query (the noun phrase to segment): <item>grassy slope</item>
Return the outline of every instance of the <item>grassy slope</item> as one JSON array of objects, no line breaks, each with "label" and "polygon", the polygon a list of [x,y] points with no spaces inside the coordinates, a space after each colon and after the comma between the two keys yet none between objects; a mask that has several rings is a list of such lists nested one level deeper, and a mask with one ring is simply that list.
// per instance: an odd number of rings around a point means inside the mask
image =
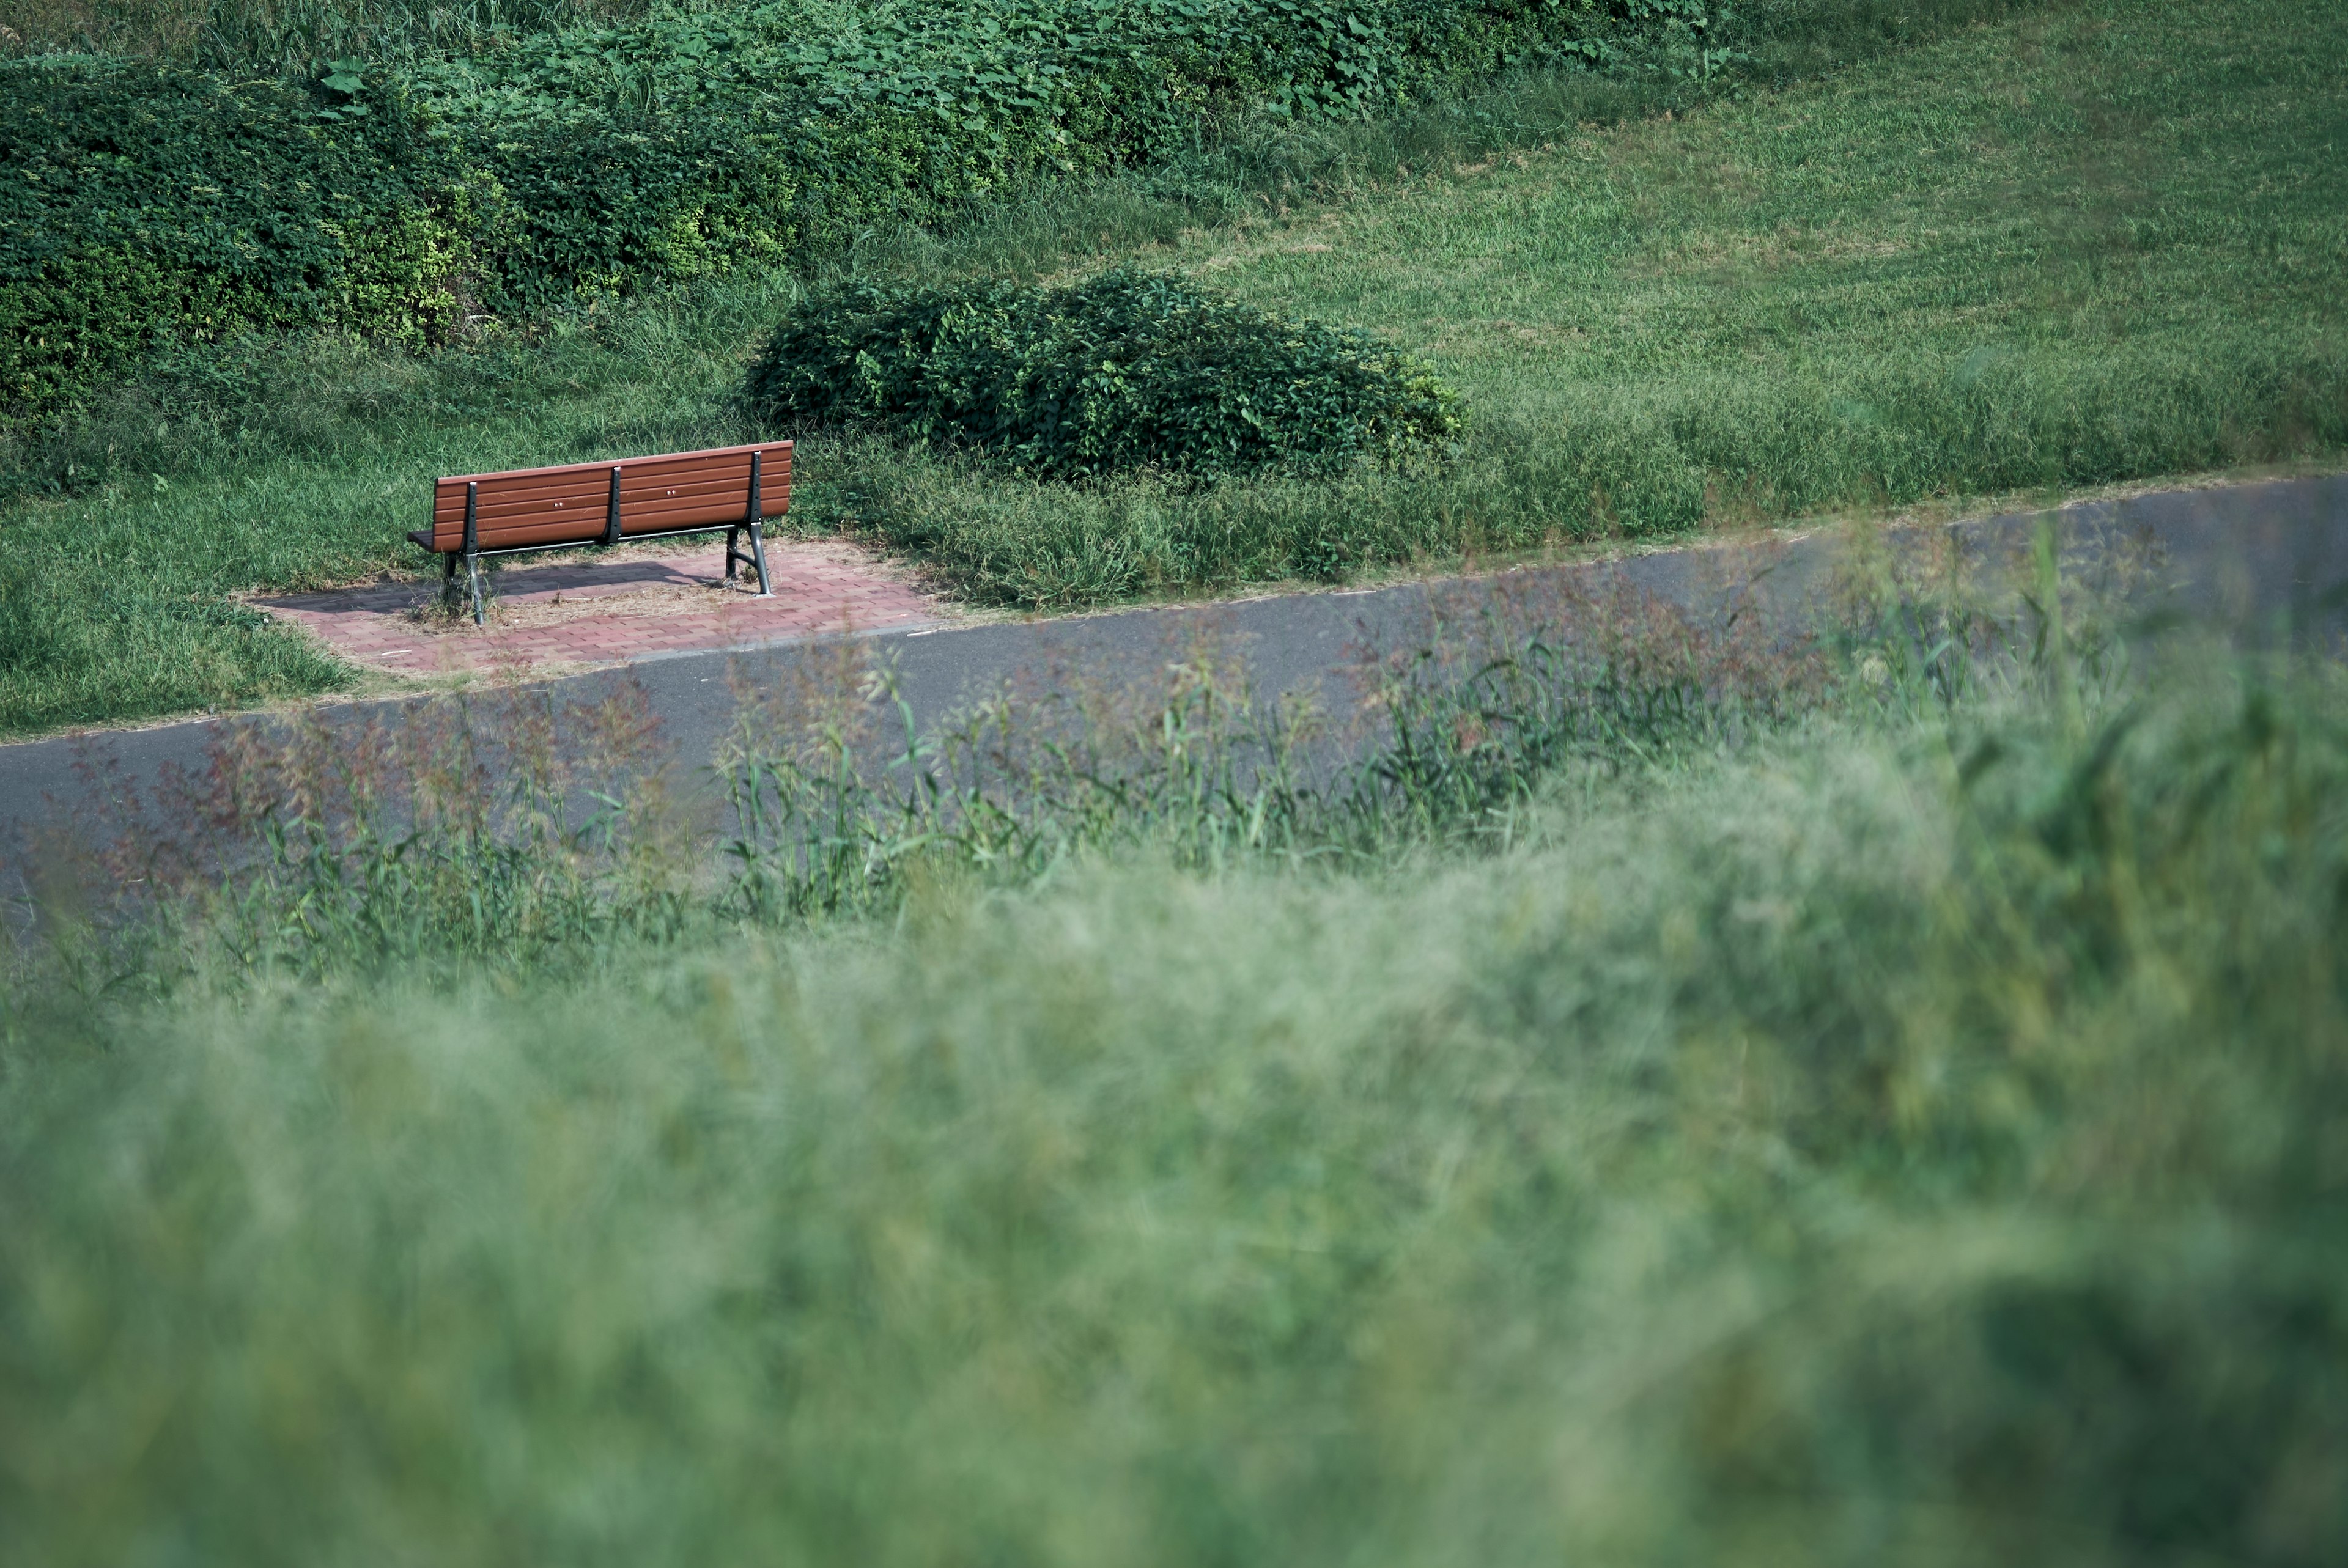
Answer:
[{"label": "grassy slope", "polygon": [[1145,259],[1192,270],[1268,306],[1366,325],[1429,353],[1463,384],[1483,429],[1457,472],[1443,479],[1365,481],[1335,491],[1264,486],[1191,497],[1136,487],[1096,499],[955,480],[892,460],[865,476],[881,502],[850,510],[886,538],[941,559],[958,579],[1013,602],[1057,603],[1177,581],[1217,583],[1389,559],[1890,500],[2096,483],[2211,467],[2348,443],[2348,161],[2322,152],[2348,143],[2347,42],[2316,5],[2139,2],[2069,7],[1972,31],[1821,85],[1715,106],[1686,120],[1563,131],[1548,149],[1456,168],[1436,146],[1416,176],[1334,204],[1190,234]]},{"label": "grassy slope", "polygon": [[[1574,128],[1595,99],[1589,83],[1534,84],[1493,96],[1483,113],[1360,134],[1358,170],[1400,158],[1421,172],[1375,189],[1343,171],[1285,217],[1229,218],[1229,189],[1202,206],[1141,181],[1016,214],[940,247],[876,241],[871,266],[1057,270],[1074,247],[1197,268],[1265,302],[1380,328],[1437,356],[1469,389],[1482,430],[1451,473],[1310,487],[1267,482],[1185,495],[1142,483],[1085,495],[1046,491],[863,443],[809,442],[798,502],[806,527],[854,528],[922,556],[974,597],[1045,608],[1587,537],[1916,495],[2098,482],[2339,447],[2347,438],[2348,160],[2316,153],[2348,140],[2348,44],[2318,0],[2096,0],[1962,34],[1816,84],[1622,129]],[[139,395],[27,461],[104,483],[0,515],[0,731],[129,717],[335,687],[350,675],[225,599],[242,589],[332,582],[398,563],[432,475],[717,442],[743,434],[725,398],[744,352],[787,296],[757,286],[628,310],[605,328],[411,364],[323,343],[258,352]]]},{"label": "grassy slope", "polygon": [[2348,1109],[2348,1015],[2337,975],[2343,748],[2337,702],[2191,679],[2108,750],[2011,719],[1962,788],[1937,732],[1829,733],[1552,813],[1532,850],[1344,882],[1072,869],[1041,897],[916,897],[896,928],[646,961],[586,983],[301,988],[117,1011],[0,990],[0,1514],[23,1561],[971,1563],[2332,1563],[2347,1545],[2339,1133]]},{"label": "grassy slope", "polygon": [[2338,335],[2348,247],[2348,97],[2320,87],[2348,56],[2320,9],[2293,5],[2149,4],[2067,8],[1952,38],[1897,63],[1801,91],[1720,106],[1689,121],[1579,134],[1552,151],[1432,177],[1284,225],[1197,238],[1171,256],[1274,308],[1340,315],[1432,351],[1497,415],[1551,422],[1598,397],[1703,397],[1735,383],[1846,374],[1869,359],[1919,351],[1990,370],[2002,354],[2223,356],[2235,340]]}]

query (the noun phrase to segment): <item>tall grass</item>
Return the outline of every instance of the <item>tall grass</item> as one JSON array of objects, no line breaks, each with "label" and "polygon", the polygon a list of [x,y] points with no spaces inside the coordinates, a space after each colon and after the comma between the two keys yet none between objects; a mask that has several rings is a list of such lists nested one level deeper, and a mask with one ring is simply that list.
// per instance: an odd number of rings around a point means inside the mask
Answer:
[{"label": "tall grass", "polygon": [[54,981],[77,993],[167,990],[195,975],[312,974],[428,961],[541,975],[592,961],[617,942],[674,938],[697,907],[699,852],[673,805],[674,763],[638,688],[591,702],[561,702],[544,689],[502,689],[479,699],[421,702],[352,723],[313,713],[284,723],[252,722],[222,728],[200,770],[170,773],[149,791],[126,783],[113,764],[88,760],[73,809],[27,855],[42,936],[58,961]]},{"label": "tall grass", "polygon": [[1063,610],[1159,593],[1295,579],[1337,580],[1381,569],[1605,540],[1663,540],[1699,529],[1835,511],[1899,508],[1952,496],[2041,493],[2304,457],[2348,446],[2348,362],[2329,341],[2288,342],[2281,335],[2162,350],[2146,345],[2089,358],[2065,350],[2000,355],[1991,370],[1968,372],[1968,355],[1889,347],[1870,358],[1770,376],[1690,372],[1655,387],[1570,388],[1540,412],[1478,410],[1469,449],[1440,473],[1354,472],[1331,484],[1272,479],[1203,487],[1148,478],[1077,487],[994,477],[977,462],[867,442],[810,442],[800,526],[838,530],[924,561],[971,599],[1027,609]]},{"label": "tall grass", "polygon": [[1292,699],[1267,704],[1247,688],[1244,663],[1208,634],[1173,650],[1147,681],[1107,688],[1070,669],[1031,671],[927,735],[915,729],[885,667],[848,680],[763,682],[744,690],[741,722],[717,757],[734,826],[726,845],[737,907],[757,917],[893,909],[910,886],[935,878],[1024,887],[1090,856],[1144,851],[1186,872],[1262,864],[1351,869],[1385,863],[1406,845],[1504,844],[1537,790],[1570,764],[1608,770],[1751,741],[1816,711],[1834,689],[1830,657],[1810,632],[1756,614],[1722,624],[1622,587],[1552,579],[1444,599],[1420,637],[1363,651],[1354,683],[1365,712],[1342,720]]},{"label": "tall grass", "polygon": [[1712,565],[1727,606],[1693,611],[1605,573],[1529,573],[1432,592],[1420,616],[1356,652],[1350,712],[1323,713],[1309,695],[1261,700],[1237,651],[1204,627],[1117,682],[1062,664],[1025,670],[925,731],[867,645],[842,641],[787,659],[736,661],[736,718],[696,789],[634,687],[584,705],[530,687],[407,703],[356,722],[324,712],[221,725],[205,766],[142,793],[92,764],[75,809],[34,862],[42,931],[70,989],[168,990],[191,977],[310,975],[422,964],[530,975],[725,926],[888,916],[930,882],[1017,891],[1090,858],[1145,853],[1188,873],[1257,865],[1347,871],[1385,865],[1412,846],[1507,848],[1560,774],[1645,774],[1700,755],[1735,753],[1842,707],[1946,712],[2039,671],[2059,691],[2108,692],[2130,668],[2113,609],[2138,601],[2151,566],[2128,547],[2084,551],[2060,581],[2050,552],[2034,587],[2017,593],[2015,562],[1970,559],[1950,534],[1852,551],[1826,600],[1793,602],[1758,593],[1782,547],[1720,551]]},{"label": "tall grass", "polygon": [[[2212,653],[2133,665],[2041,577],[1996,601],[1931,593],[1941,561],[1851,580],[1879,630],[1820,651],[1841,693],[1782,722],[1682,723],[1672,702],[1562,702],[1585,744],[1519,774],[1505,835],[1480,806],[1437,840],[1381,825],[1375,856],[1214,856],[1154,829],[1005,882],[911,846],[866,920],[729,923],[584,968],[364,965],[189,975],[159,1004],[11,988],[0,1030],[0,1499],[28,1558],[677,1562],[822,1555],[882,1563],[1700,1561],[2325,1564],[2348,1542],[2335,1461],[2348,1438],[2337,1135],[2348,1105],[2340,888],[2348,885],[2348,709],[2337,671]],[[1449,671],[1399,725],[1473,766],[1497,693],[1547,669],[1512,621],[1380,670]],[[1133,824],[1230,819],[1158,804],[1181,793],[1146,784]],[[1150,774],[1141,727],[1097,738]]]},{"label": "tall grass", "polygon": [[[1629,590],[1551,579],[1493,599],[1466,596],[1414,638],[1365,656],[1355,678],[1369,716],[1343,723],[1293,702],[1258,701],[1232,649],[1201,634],[1136,682],[1105,684],[1077,670],[1029,670],[927,732],[917,728],[887,666],[847,642],[784,665],[736,664],[738,714],[702,803],[636,690],[581,706],[529,688],[408,703],[358,723],[326,713],[223,725],[202,768],[140,792],[93,763],[77,805],[29,866],[53,983],[81,995],[421,966],[541,977],[746,921],[755,927],[892,914],[913,889],[939,881],[1015,891],[1102,854],[1149,853],[1188,871],[1261,863],[1343,868],[1383,862],[1406,842],[1474,842],[1512,822],[1547,775],[1577,757],[1598,767],[1749,740],[1815,709],[1833,687],[1828,655],[1811,634],[1753,616],[1725,629]],[[712,840],[709,806],[719,801],[725,828]]]}]

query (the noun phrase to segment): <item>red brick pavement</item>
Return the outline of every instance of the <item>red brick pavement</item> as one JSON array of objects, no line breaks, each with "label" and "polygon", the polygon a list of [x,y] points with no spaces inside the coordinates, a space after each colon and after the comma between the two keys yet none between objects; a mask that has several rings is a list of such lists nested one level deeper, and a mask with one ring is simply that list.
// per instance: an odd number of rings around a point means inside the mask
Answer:
[{"label": "red brick pavement", "polygon": [[770,542],[766,546],[775,594],[760,600],[747,582],[724,583],[722,548],[690,556],[669,555],[508,568],[489,577],[495,594],[488,627],[474,628],[469,612],[455,621],[435,612],[439,584],[407,581],[255,601],[275,618],[312,632],[340,656],[368,667],[404,674],[602,665],[673,653],[755,647],[837,632],[936,623],[946,614],[942,603],[878,572],[854,547],[834,542]]}]

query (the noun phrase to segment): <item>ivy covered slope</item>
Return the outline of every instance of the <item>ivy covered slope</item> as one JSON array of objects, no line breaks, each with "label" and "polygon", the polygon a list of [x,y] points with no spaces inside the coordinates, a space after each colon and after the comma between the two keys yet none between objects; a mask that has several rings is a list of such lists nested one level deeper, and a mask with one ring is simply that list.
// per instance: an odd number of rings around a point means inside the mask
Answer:
[{"label": "ivy covered slope", "polygon": [[308,323],[429,341],[476,313],[508,315],[805,254],[882,219],[925,219],[1023,183],[1157,158],[1239,109],[1325,118],[1410,100],[1529,56],[1602,60],[1632,39],[1700,35],[1707,24],[1697,0],[1404,0],[1370,8],[1339,0],[972,0],[962,5],[780,0],[759,7],[537,36],[485,55],[377,74],[353,61],[313,85],[238,84],[153,65],[47,56],[0,66],[0,397],[14,415],[56,409],[163,343]]},{"label": "ivy covered slope", "polygon": [[411,115],[321,118],[313,93],[272,83],[231,85],[205,75],[131,62],[80,59],[24,61],[0,69],[0,403],[18,407],[47,407],[160,343],[247,326],[340,325],[417,343],[447,333],[479,269],[477,192],[452,147],[426,136]]}]

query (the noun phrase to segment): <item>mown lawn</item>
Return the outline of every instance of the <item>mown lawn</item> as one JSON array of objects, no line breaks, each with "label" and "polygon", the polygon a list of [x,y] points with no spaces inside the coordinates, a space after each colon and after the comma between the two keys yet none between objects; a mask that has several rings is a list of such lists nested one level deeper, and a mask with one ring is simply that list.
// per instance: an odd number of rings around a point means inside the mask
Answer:
[{"label": "mown lawn", "polygon": [[1684,121],[1577,129],[1534,151],[1417,171],[1397,186],[1277,221],[1189,236],[1165,256],[1269,306],[1367,324],[1434,354],[1495,413],[1550,420],[1589,395],[1703,396],[1730,385],[1850,374],[1871,358],[1916,353],[1953,359],[1976,379],[2013,356],[2223,358],[2249,342],[2338,334],[2348,242],[2348,171],[2336,153],[2348,135],[2348,96],[2332,87],[2344,46],[2320,5],[2152,2],[2057,8],[1960,36],[1815,87],[1715,105]]},{"label": "mown lawn", "polygon": [[[1186,268],[1263,304],[1378,330],[1433,357],[1469,395],[1476,432],[1445,472],[1184,488],[1142,480],[1085,491],[1040,487],[865,440],[810,439],[795,515],[917,557],[972,598],[1044,610],[1143,595],[1454,561],[1464,552],[1670,532],[1829,508],[2086,485],[2341,452],[2348,438],[2348,40],[2317,0],[2088,0],[2008,15],[1782,90],[1532,80],[1406,121],[1283,141],[1010,210],[943,241],[877,234],[852,264],[911,275],[1081,271],[1121,261]],[[74,433],[16,445],[20,468],[79,488],[0,515],[0,729],[17,732],[333,689],[354,676],[232,600],[241,590],[318,585],[412,563],[406,545],[433,475],[716,443],[747,434],[730,396],[745,356],[792,293],[781,280],[634,306],[422,363],[321,343],[221,356],[134,394]],[[1670,105],[1690,112],[1612,124],[1592,118]]]}]

